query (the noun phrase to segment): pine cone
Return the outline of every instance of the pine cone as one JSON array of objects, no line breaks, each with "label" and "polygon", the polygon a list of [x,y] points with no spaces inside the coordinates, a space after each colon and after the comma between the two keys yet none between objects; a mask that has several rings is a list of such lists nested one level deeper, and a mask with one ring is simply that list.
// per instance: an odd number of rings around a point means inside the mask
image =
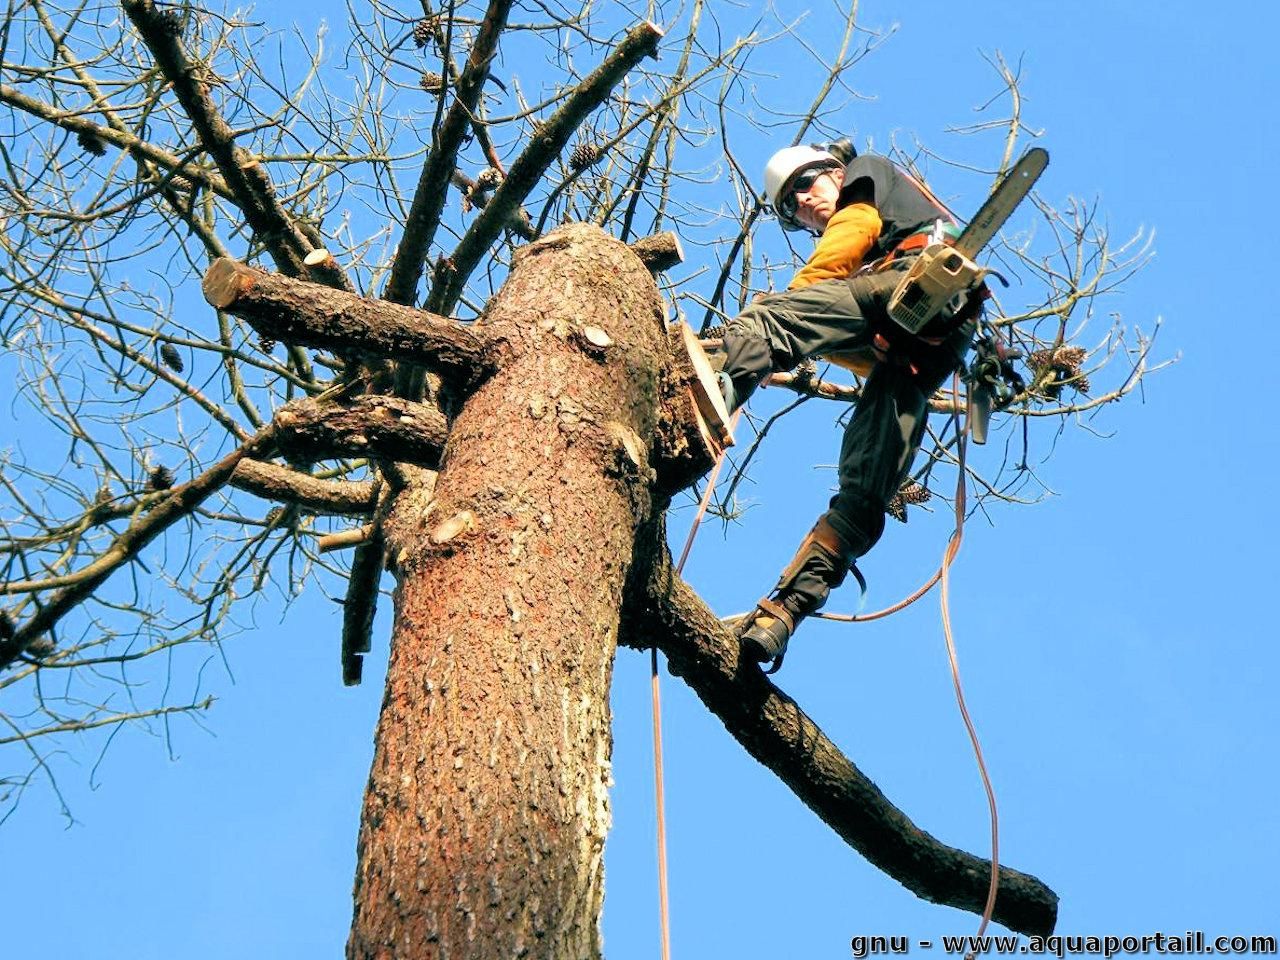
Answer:
[{"label": "pine cone", "polygon": [[148,490],[155,491],[162,491],[170,489],[173,485],[175,478],[173,472],[165,466],[158,466],[150,472],[146,485]]},{"label": "pine cone", "polygon": [[579,143],[573,150],[572,154],[568,155],[568,165],[573,172],[580,172],[600,159],[600,150],[590,143]]},{"label": "pine cone", "polygon": [[932,495],[928,488],[914,481],[909,481],[900,488],[899,493],[905,503],[910,504],[922,504],[927,502],[931,499]]},{"label": "pine cone", "polygon": [[175,346],[169,343],[165,343],[161,345],[159,352],[162,360],[166,366],[175,371],[180,373],[184,371],[184,363],[181,355]]},{"label": "pine cone", "polygon": [[1077,372],[1086,355],[1084,348],[1077,346],[1062,345],[1054,349],[1043,349],[1032,352],[1027,359],[1028,365],[1035,369],[1041,369],[1047,367],[1053,367]]},{"label": "pine cone", "polygon": [[423,48],[434,40],[439,27],[439,16],[430,16],[416,22],[412,31],[412,38],[416,47]]},{"label": "pine cone", "polygon": [[590,167],[600,159],[601,153],[598,147],[593,144],[584,142],[578,144],[571,153],[569,159],[569,167],[577,173]]},{"label": "pine cone", "polygon": [[497,169],[492,167],[488,167],[479,174],[475,180],[475,189],[485,191],[496,189],[502,182],[504,178],[502,172]]},{"label": "pine cone", "polygon": [[931,493],[927,487],[913,481],[904,483],[886,505],[885,513],[902,523],[906,523],[908,519],[906,508],[908,504],[923,504],[931,499]]},{"label": "pine cone", "polygon": [[190,179],[185,176],[178,174],[171,177],[169,181],[170,186],[175,190],[182,192],[191,192],[195,189],[195,185]]},{"label": "pine cone", "polygon": [[277,341],[265,336],[260,336],[258,342],[258,347],[263,353],[270,354],[275,348]]},{"label": "pine cone", "polygon": [[96,157],[101,157],[105,155],[107,151],[105,143],[91,131],[83,130],[77,134],[77,142],[84,151]]},{"label": "pine cone", "polygon": [[184,17],[181,10],[171,9],[159,13],[157,18],[160,28],[166,35],[176,38],[182,36],[184,25]]},{"label": "pine cone", "polygon": [[717,324],[706,328],[700,334],[700,339],[723,339],[727,324]]},{"label": "pine cone", "polygon": [[270,527],[279,523],[284,514],[284,507],[280,506],[275,506],[269,510],[264,519],[264,523]]},{"label": "pine cone", "polygon": [[1088,393],[1090,385],[1087,377],[1083,375],[1080,368],[1088,353],[1083,347],[1063,345],[1055,349],[1043,349],[1032,352],[1027,359],[1027,363],[1033,370],[1037,379],[1043,381],[1040,389],[1043,394],[1056,399],[1060,394],[1063,386],[1069,386],[1082,393]]},{"label": "pine cone", "polygon": [[443,79],[439,73],[429,71],[421,74],[419,83],[422,89],[428,93],[437,94],[443,90]]}]

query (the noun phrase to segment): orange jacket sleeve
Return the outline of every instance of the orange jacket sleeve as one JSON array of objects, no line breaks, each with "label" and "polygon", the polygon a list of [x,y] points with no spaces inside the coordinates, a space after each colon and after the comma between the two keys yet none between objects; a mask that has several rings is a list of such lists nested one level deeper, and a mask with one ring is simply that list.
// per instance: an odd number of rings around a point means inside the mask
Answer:
[{"label": "orange jacket sleeve", "polygon": [[790,283],[787,289],[797,289],[825,280],[849,277],[861,267],[863,259],[878,239],[882,226],[882,221],[875,207],[866,203],[855,203],[838,210],[831,218],[812,255]]}]

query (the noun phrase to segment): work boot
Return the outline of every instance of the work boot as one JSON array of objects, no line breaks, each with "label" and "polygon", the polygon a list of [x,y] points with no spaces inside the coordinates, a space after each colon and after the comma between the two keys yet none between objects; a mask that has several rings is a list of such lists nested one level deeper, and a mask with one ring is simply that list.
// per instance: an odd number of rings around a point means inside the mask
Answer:
[{"label": "work boot", "polygon": [[800,596],[794,592],[782,591],[780,603],[771,598],[764,598],[758,603],[756,611],[747,621],[740,637],[743,654],[754,661],[773,664],[766,673],[772,673],[781,667],[790,637],[807,612],[800,610],[804,605]]},{"label": "work boot", "polygon": [[759,601],[755,610],[738,629],[743,656],[762,663],[772,663],[768,674],[780,668],[789,640],[803,619],[819,610],[824,604],[831,590],[842,583],[858,553],[835,529],[824,514],[805,538],[792,561],[783,572],[771,595]]}]

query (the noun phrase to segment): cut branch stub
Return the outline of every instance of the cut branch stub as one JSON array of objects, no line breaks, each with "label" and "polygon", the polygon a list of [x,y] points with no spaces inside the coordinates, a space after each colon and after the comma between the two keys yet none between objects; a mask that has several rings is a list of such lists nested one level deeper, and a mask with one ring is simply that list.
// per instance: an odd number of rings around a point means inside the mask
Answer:
[{"label": "cut branch stub", "polygon": [[600,327],[592,326],[584,326],[580,332],[580,336],[589,350],[593,352],[600,352],[612,345],[613,341],[607,332]]},{"label": "cut branch stub", "polygon": [[220,258],[211,265],[203,281],[204,296],[211,305],[248,321],[261,335],[286,343],[421,364],[441,373],[457,387],[470,389],[491,373],[495,366],[485,341],[476,332],[448,318],[384,301],[372,300],[328,287],[263,271],[228,258]]},{"label": "cut branch stub", "polygon": [[677,234],[669,231],[642,238],[630,244],[630,248],[642,261],[651,272],[658,273],[669,269],[683,262],[684,254]]},{"label": "cut branch stub", "polygon": [[362,396],[344,405],[328,404],[309,399],[294,401],[277,412],[274,422],[280,451],[311,459],[331,459],[342,456],[371,456],[436,468],[448,434],[448,427],[443,415],[433,407],[391,396]]},{"label": "cut branch stub", "polygon": [[432,543],[438,545],[447,543],[464,534],[471,532],[475,529],[476,521],[475,515],[470,511],[464,510],[442,522],[433,529],[430,535]]}]

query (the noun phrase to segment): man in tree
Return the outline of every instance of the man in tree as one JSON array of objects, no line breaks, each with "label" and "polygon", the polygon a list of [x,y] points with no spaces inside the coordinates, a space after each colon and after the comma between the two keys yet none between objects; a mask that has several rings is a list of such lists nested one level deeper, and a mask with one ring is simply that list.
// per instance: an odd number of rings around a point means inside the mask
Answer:
[{"label": "man in tree", "polygon": [[960,311],[934,318],[913,336],[889,320],[885,307],[903,271],[936,234],[951,240],[958,232],[951,216],[924,186],[881,156],[857,156],[847,140],[829,146],[793,146],[774,153],[765,170],[766,192],[785,230],[807,230],[818,238],[815,250],[784,292],[761,297],[727,325],[723,336],[724,366],[719,378],[730,411],[741,405],[773,369],[790,369],[808,357],[822,356],[848,367],[866,378],[856,412],[844,434],[839,460],[839,490],[773,588],[739,627],[743,646],[748,655],[777,669],[798,622],[822,607],[832,589],[841,584],[856,559],[870,550],[883,532],[886,505],[907,475],[924,433],[928,397],[964,361],[983,294],[975,292]]}]

